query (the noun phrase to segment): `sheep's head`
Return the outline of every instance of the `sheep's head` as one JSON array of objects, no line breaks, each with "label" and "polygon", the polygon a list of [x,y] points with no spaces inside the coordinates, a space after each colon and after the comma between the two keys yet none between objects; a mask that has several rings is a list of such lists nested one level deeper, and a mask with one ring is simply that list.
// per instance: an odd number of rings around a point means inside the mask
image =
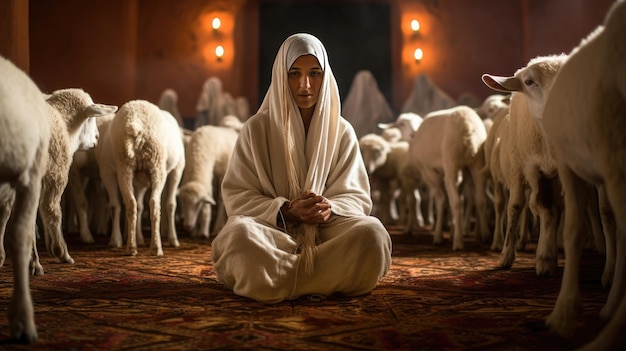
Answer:
[{"label": "sheep's head", "polygon": [[519,69],[512,77],[503,77],[484,74],[482,77],[483,82],[490,88],[496,91],[508,93],[512,93],[516,92],[524,94],[527,98],[528,104],[528,108],[533,117],[541,119],[543,114],[543,107],[552,87],[557,72],[567,59],[567,55],[561,54],[552,56],[538,57],[531,60],[526,67]]},{"label": "sheep's head", "polygon": [[382,136],[374,134],[368,134],[360,138],[359,143],[362,155],[368,174],[372,174],[375,170],[385,164],[387,160],[387,156],[391,149],[390,145]]},{"label": "sheep's head", "polygon": [[480,117],[484,120],[488,118],[492,118],[499,111],[503,108],[508,107],[508,103],[511,98],[507,95],[497,94],[493,94],[486,98],[481,106],[476,109],[476,111]]},{"label": "sheep's head", "polygon": [[378,127],[385,130],[392,128],[397,128],[401,131],[402,135],[402,140],[409,141],[413,133],[418,129],[424,119],[420,115],[411,112],[407,112],[399,115],[395,122],[391,123],[379,123]]},{"label": "sheep's head", "polygon": [[100,104],[95,104],[90,95],[81,89],[70,88],[54,91],[46,100],[50,107],[56,110],[66,123],[72,142],[73,150],[87,150],[95,147],[99,136],[97,125],[93,117],[98,117],[115,113],[117,110],[117,106]]},{"label": "sheep's head", "polygon": [[208,193],[206,187],[200,183],[192,181],[184,184],[179,187],[177,195],[183,223],[183,229],[187,231],[191,231],[195,228],[200,212],[204,209],[208,214],[209,219],[211,215],[211,206],[216,204],[212,196]]}]

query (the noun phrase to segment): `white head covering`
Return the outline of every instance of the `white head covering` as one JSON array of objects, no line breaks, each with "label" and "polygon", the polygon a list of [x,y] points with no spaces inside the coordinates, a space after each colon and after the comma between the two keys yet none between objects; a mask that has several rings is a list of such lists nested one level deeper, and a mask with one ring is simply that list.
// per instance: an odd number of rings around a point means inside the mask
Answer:
[{"label": "white head covering", "polygon": [[[293,200],[298,198],[303,191],[310,190],[317,194],[322,194],[331,168],[331,162],[338,145],[340,110],[340,100],[338,88],[330,66],[325,48],[319,39],[309,34],[299,33],[288,37],[280,47],[273,66],[271,84],[258,112],[267,110],[271,121],[271,135],[282,135],[283,143],[274,143],[269,147],[273,155],[284,155],[289,182],[289,198]],[[302,55],[311,55],[315,56],[324,72],[322,83],[309,129],[306,135],[301,115],[289,87],[287,73],[294,61]],[[307,273],[311,272],[314,258],[317,226],[311,225],[299,225],[295,238],[302,247],[302,255]]]}]

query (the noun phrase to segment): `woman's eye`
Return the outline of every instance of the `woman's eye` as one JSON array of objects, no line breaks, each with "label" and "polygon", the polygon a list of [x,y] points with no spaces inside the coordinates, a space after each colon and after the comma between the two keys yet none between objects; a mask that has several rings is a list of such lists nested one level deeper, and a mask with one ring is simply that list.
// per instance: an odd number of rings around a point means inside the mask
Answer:
[{"label": "woman's eye", "polygon": [[298,76],[298,72],[296,71],[291,71],[289,72],[288,73],[288,77],[296,77]]},{"label": "woman's eye", "polygon": [[322,72],[320,71],[312,71],[311,74],[311,76],[316,77],[318,77],[322,75]]}]

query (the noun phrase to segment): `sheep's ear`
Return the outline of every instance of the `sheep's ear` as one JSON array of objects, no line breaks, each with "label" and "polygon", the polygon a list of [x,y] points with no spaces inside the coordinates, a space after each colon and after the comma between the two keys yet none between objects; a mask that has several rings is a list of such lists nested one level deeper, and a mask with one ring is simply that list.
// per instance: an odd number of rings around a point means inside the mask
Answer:
[{"label": "sheep's ear", "polygon": [[483,74],[482,81],[491,89],[499,92],[503,92],[507,93],[517,91],[523,90],[519,81],[516,77],[506,77],[494,76],[487,74]]},{"label": "sheep's ear", "polygon": [[212,205],[216,205],[216,203],[214,199],[210,196],[204,196],[199,200],[203,203],[207,203]]},{"label": "sheep's ear", "polygon": [[97,117],[106,115],[114,113],[117,111],[118,107],[114,105],[94,104],[89,106],[85,109],[85,113],[86,113],[88,117]]},{"label": "sheep's ear", "polygon": [[378,123],[378,128],[383,129],[387,129],[391,127],[395,127],[395,123]]}]

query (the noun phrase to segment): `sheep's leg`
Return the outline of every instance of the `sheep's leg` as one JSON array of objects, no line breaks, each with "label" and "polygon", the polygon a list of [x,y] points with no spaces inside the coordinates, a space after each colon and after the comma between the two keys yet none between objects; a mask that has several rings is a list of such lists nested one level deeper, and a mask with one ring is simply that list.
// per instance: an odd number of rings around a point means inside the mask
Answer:
[{"label": "sheep's leg", "polygon": [[424,222],[421,211],[418,209],[421,204],[421,198],[419,193],[415,187],[409,186],[408,185],[403,187],[401,198],[404,203],[405,203],[406,213],[404,217],[404,221],[400,224],[404,226],[404,233],[409,234],[415,229],[421,226],[423,226]]},{"label": "sheep's leg", "polygon": [[391,192],[389,182],[384,181],[385,185],[380,188],[384,189],[380,192],[380,205],[381,210],[380,217],[381,222],[385,225],[390,225],[392,221],[391,210],[391,202],[393,201],[393,197]]},{"label": "sheep's leg", "polygon": [[500,266],[503,268],[511,268],[516,256],[516,244],[519,234],[519,221],[520,213],[525,203],[526,198],[524,191],[524,186],[521,178],[515,177],[510,188],[509,198],[507,206],[507,221],[504,244],[501,254]]},{"label": "sheep's leg", "polygon": [[487,180],[478,167],[472,167],[471,172],[474,185],[474,192],[473,194],[477,217],[478,232],[482,243],[484,244],[488,244],[491,238],[488,219],[487,218],[487,199],[486,184]]},{"label": "sheep's leg", "polygon": [[614,214],[608,199],[605,186],[597,186],[600,217],[605,238],[605,246],[606,244],[605,252],[606,256],[605,261],[605,265],[602,277],[603,286],[609,287],[613,281],[613,277],[615,268],[616,254],[616,224]]},{"label": "sheep's leg", "polygon": [[149,200],[149,204],[151,224],[151,242],[150,246],[151,254],[155,256],[162,256],[164,255],[162,247],[160,230],[161,212],[161,198],[165,184],[165,180],[161,172],[165,172],[165,167],[159,167],[157,172],[156,170],[151,173],[151,182],[152,186]]},{"label": "sheep's leg", "polygon": [[135,187],[135,196],[137,203],[137,210],[136,235],[137,245],[140,246],[146,245],[145,244],[143,232],[143,220],[144,202],[145,194],[148,188],[147,186],[139,186],[139,185]]},{"label": "sheep's leg", "polygon": [[38,181],[34,181],[28,186],[17,186],[13,215],[9,220],[7,226],[7,241],[9,249],[13,255],[13,261],[14,289],[9,306],[8,314],[10,322],[12,337],[32,344],[37,338],[37,333],[34,318],[34,312],[29,283],[29,268],[31,249],[33,247],[34,233],[38,203],[42,185]]},{"label": "sheep's leg", "polygon": [[108,206],[111,212],[111,237],[109,242],[109,246],[119,248],[123,246],[123,242],[120,225],[121,219],[121,206],[119,196],[117,179],[115,173],[111,172],[105,174],[101,168],[101,178],[106,191],[108,195],[108,199],[109,203]]},{"label": "sheep's leg", "polygon": [[[62,210],[60,206],[62,194],[67,184],[67,178],[61,176],[54,179],[49,179],[43,182],[39,210],[43,221],[45,242],[47,249],[52,256],[57,258],[62,262],[73,264],[74,262],[69,253],[61,228]],[[45,185],[50,183],[54,185]]]},{"label": "sheep's leg", "polygon": [[564,250],[566,259],[560,291],[553,310],[546,320],[546,325],[551,329],[561,335],[567,336],[573,333],[581,301],[579,282],[579,271],[581,254],[583,246],[582,225],[581,214],[583,213],[581,207],[584,203],[584,187],[587,185],[568,168],[560,165],[559,171],[565,198]]},{"label": "sheep's leg", "polygon": [[620,304],[626,299],[626,274],[625,270],[626,266],[626,195],[626,188],[623,182],[626,177],[626,170],[619,169],[612,164],[610,169],[606,171],[605,187],[608,200],[613,211],[616,222],[615,249],[615,259],[613,280],[606,304],[601,311],[601,316],[604,318],[620,319],[624,317],[617,317],[616,313]]},{"label": "sheep's leg", "polygon": [[[6,257],[6,252],[4,246],[4,239],[6,227],[11,213],[11,208],[14,202],[13,191],[9,189],[8,185],[0,185],[0,193],[6,194],[11,197],[8,199],[1,199],[5,201],[0,201],[0,268],[4,264]],[[8,195],[9,193],[12,195]]]},{"label": "sheep's leg", "polygon": [[137,216],[137,201],[134,194],[133,183],[133,177],[134,175],[132,169],[120,168],[117,173],[119,189],[124,201],[127,222],[127,254],[133,256],[137,254],[136,230]]},{"label": "sheep's leg", "polygon": [[[462,212],[462,218],[463,222],[462,226],[464,234],[469,234],[472,230],[472,219],[476,217],[476,212],[475,203],[473,200],[474,185],[471,180],[467,174],[463,173],[463,177],[464,181],[460,185],[461,190],[460,195]],[[478,237],[479,224],[477,218],[473,233],[475,237]]]},{"label": "sheep's leg", "polygon": [[173,247],[179,247],[180,245],[177,235],[175,224],[175,216],[177,204],[176,199],[176,192],[182,176],[182,172],[184,168],[184,164],[169,172],[171,173],[167,177],[163,197],[165,201],[165,209],[167,224],[167,236],[169,244]]},{"label": "sheep's leg", "polygon": [[492,244],[490,248],[493,251],[501,251],[503,246],[504,239],[502,230],[503,228],[503,215],[505,202],[503,185],[499,182],[494,181],[493,187],[494,193],[493,199],[494,203],[495,217],[495,223]]},{"label": "sheep's leg", "polygon": [[83,243],[94,243],[95,241],[90,230],[87,209],[89,205],[84,192],[84,185],[80,177],[80,173],[71,167],[69,175],[69,183],[68,187],[70,191],[72,199],[75,205],[77,215],[79,224],[80,236]]},{"label": "sheep's leg", "polygon": [[401,185],[404,201],[407,207],[405,221],[400,223],[404,226],[403,234],[410,234],[415,229],[424,225],[424,220],[421,209],[421,198],[416,180],[414,174],[407,170],[405,170],[399,181]]},{"label": "sheep's leg", "polygon": [[196,237],[210,238],[209,232],[212,213],[211,203],[204,203],[200,205],[200,209],[198,215],[198,219],[196,227]]},{"label": "sheep's leg", "polygon": [[41,265],[38,253],[36,241],[35,229],[33,229],[33,235],[31,257],[31,263],[30,261],[32,275],[35,275],[40,276],[44,275],[44,270],[42,265]]},{"label": "sheep's leg", "polygon": [[557,230],[561,207],[559,203],[561,190],[560,183],[557,178],[549,179],[542,176],[537,184],[539,188],[533,191],[536,195],[531,195],[531,202],[536,201],[535,207],[538,213],[540,220],[540,232],[536,255],[536,272],[538,276],[547,275],[552,275],[556,269],[558,258],[557,235]]},{"label": "sheep's leg", "polygon": [[606,247],[605,236],[603,232],[600,211],[599,198],[598,191],[597,187],[588,185],[589,200],[586,207],[587,219],[593,235],[595,249],[601,254],[606,255]]},{"label": "sheep's leg", "polygon": [[455,167],[445,170],[444,181],[446,191],[453,220],[453,230],[452,237],[453,241],[452,250],[454,251],[464,249],[463,234],[462,207],[459,191],[459,186],[462,181],[462,176],[460,170]]}]

